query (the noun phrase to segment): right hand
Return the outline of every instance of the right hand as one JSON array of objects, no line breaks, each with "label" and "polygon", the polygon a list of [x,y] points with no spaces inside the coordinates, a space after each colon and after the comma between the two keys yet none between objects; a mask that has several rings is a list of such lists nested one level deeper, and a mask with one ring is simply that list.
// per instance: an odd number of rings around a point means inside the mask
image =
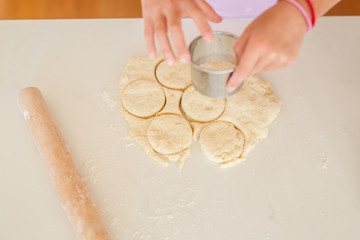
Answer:
[{"label": "right hand", "polygon": [[175,63],[175,55],[171,47],[168,32],[171,38],[173,45],[177,52],[177,54],[182,62],[189,62],[191,57],[186,45],[181,25],[181,18],[186,17],[191,17],[194,21],[200,31],[203,38],[209,42],[214,38],[208,21],[216,22],[217,23],[222,21],[222,19],[205,0],[154,0],[142,0],[142,9],[145,27],[144,31],[146,43],[150,58],[156,58],[156,50],[154,36],[156,36],[158,42],[161,50],[165,57],[168,64],[171,65]]},{"label": "right hand", "polygon": [[230,92],[234,91],[244,80],[248,76],[259,72],[263,72],[288,66],[294,62],[302,45],[303,39],[307,29],[307,25],[301,13],[293,6],[289,2],[281,1],[256,18],[245,30],[234,46],[234,50],[237,57],[237,67],[227,84],[227,87]]}]

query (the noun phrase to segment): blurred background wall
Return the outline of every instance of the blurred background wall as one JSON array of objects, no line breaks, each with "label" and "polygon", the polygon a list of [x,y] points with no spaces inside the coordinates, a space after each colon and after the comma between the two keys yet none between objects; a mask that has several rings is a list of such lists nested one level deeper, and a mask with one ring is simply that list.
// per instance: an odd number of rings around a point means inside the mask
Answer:
[{"label": "blurred background wall", "polygon": [[0,19],[46,19],[81,18],[134,18],[141,17],[141,5],[140,0],[0,0]]},{"label": "blurred background wall", "polygon": [[[141,17],[141,7],[140,0],[0,0],[0,19],[55,19],[78,18],[137,18]],[[331,16],[338,15],[360,15],[360,0],[343,0],[326,14]]]},{"label": "blurred background wall", "polygon": [[[141,17],[141,7],[140,0],[0,0],[0,19],[48,19],[71,18],[137,18]],[[326,14],[331,16],[342,15],[360,15],[360,0],[343,0]]]}]

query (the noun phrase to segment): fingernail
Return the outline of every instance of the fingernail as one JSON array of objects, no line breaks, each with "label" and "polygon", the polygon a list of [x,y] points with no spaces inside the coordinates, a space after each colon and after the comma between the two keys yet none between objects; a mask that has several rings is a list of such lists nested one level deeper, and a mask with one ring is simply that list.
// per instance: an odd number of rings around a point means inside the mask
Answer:
[{"label": "fingernail", "polygon": [[150,60],[151,58],[152,60],[155,59],[156,56],[154,52],[153,52],[149,53]]},{"label": "fingernail", "polygon": [[183,54],[180,58],[180,60],[182,63],[186,63],[190,61],[190,55],[188,54]]},{"label": "fingernail", "polygon": [[212,33],[209,33],[205,34],[204,38],[206,42],[210,43],[211,41],[212,43],[213,38],[213,34]]},{"label": "fingernail", "polygon": [[175,61],[170,53],[166,53],[168,54],[165,54],[167,64],[170,65],[174,65],[175,63]]}]

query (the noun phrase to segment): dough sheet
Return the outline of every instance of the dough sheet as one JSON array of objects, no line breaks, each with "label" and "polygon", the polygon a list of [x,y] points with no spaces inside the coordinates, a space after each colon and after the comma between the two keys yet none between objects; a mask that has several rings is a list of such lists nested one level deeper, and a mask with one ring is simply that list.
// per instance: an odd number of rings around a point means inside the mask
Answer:
[{"label": "dough sheet", "polygon": [[[228,167],[242,161],[255,146],[257,142],[267,136],[271,122],[275,119],[280,110],[281,104],[280,100],[272,93],[272,89],[269,83],[255,75],[247,77],[243,86],[238,92],[226,99],[214,99],[201,95],[191,85],[190,64],[185,64],[178,62],[173,66],[168,66],[161,56],[153,60],[144,56],[129,59],[122,74],[120,82],[120,111],[129,126],[129,135],[143,148],[145,152],[158,162],[165,166],[172,162],[177,162],[179,169],[183,166],[190,153],[190,147],[193,141],[199,141],[201,149],[206,158],[222,167]],[[226,67],[230,69],[230,64],[221,63],[218,69]],[[208,67],[217,68],[213,61]]]}]

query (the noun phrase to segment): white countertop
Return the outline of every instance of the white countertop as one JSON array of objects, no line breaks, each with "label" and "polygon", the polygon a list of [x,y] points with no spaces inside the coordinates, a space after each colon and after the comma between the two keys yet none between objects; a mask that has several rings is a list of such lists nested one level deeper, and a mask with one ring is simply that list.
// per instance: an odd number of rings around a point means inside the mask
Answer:
[{"label": "white countertop", "polygon": [[[356,240],[360,238],[360,17],[330,17],[320,19],[315,29],[307,35],[297,61],[292,67],[260,75],[271,82],[275,93],[283,102],[280,114],[271,126],[269,134],[249,155],[246,162],[229,169],[219,169],[202,155],[197,144],[192,147],[192,152],[181,173],[175,165],[165,168],[155,162],[127,137],[127,128],[117,109],[118,89],[117,84],[124,65],[129,57],[146,54],[141,19],[38,21],[0,21],[0,187],[1,191],[0,210],[0,239],[71,240],[75,237],[17,104],[16,93],[26,86],[36,86],[41,90],[82,174],[85,178],[94,199],[100,209],[113,239],[139,240],[148,239],[168,240],[269,239],[301,240],[306,239],[339,239]],[[240,34],[250,20],[226,20],[213,28]],[[199,34],[191,21],[184,20],[187,42]]]}]

